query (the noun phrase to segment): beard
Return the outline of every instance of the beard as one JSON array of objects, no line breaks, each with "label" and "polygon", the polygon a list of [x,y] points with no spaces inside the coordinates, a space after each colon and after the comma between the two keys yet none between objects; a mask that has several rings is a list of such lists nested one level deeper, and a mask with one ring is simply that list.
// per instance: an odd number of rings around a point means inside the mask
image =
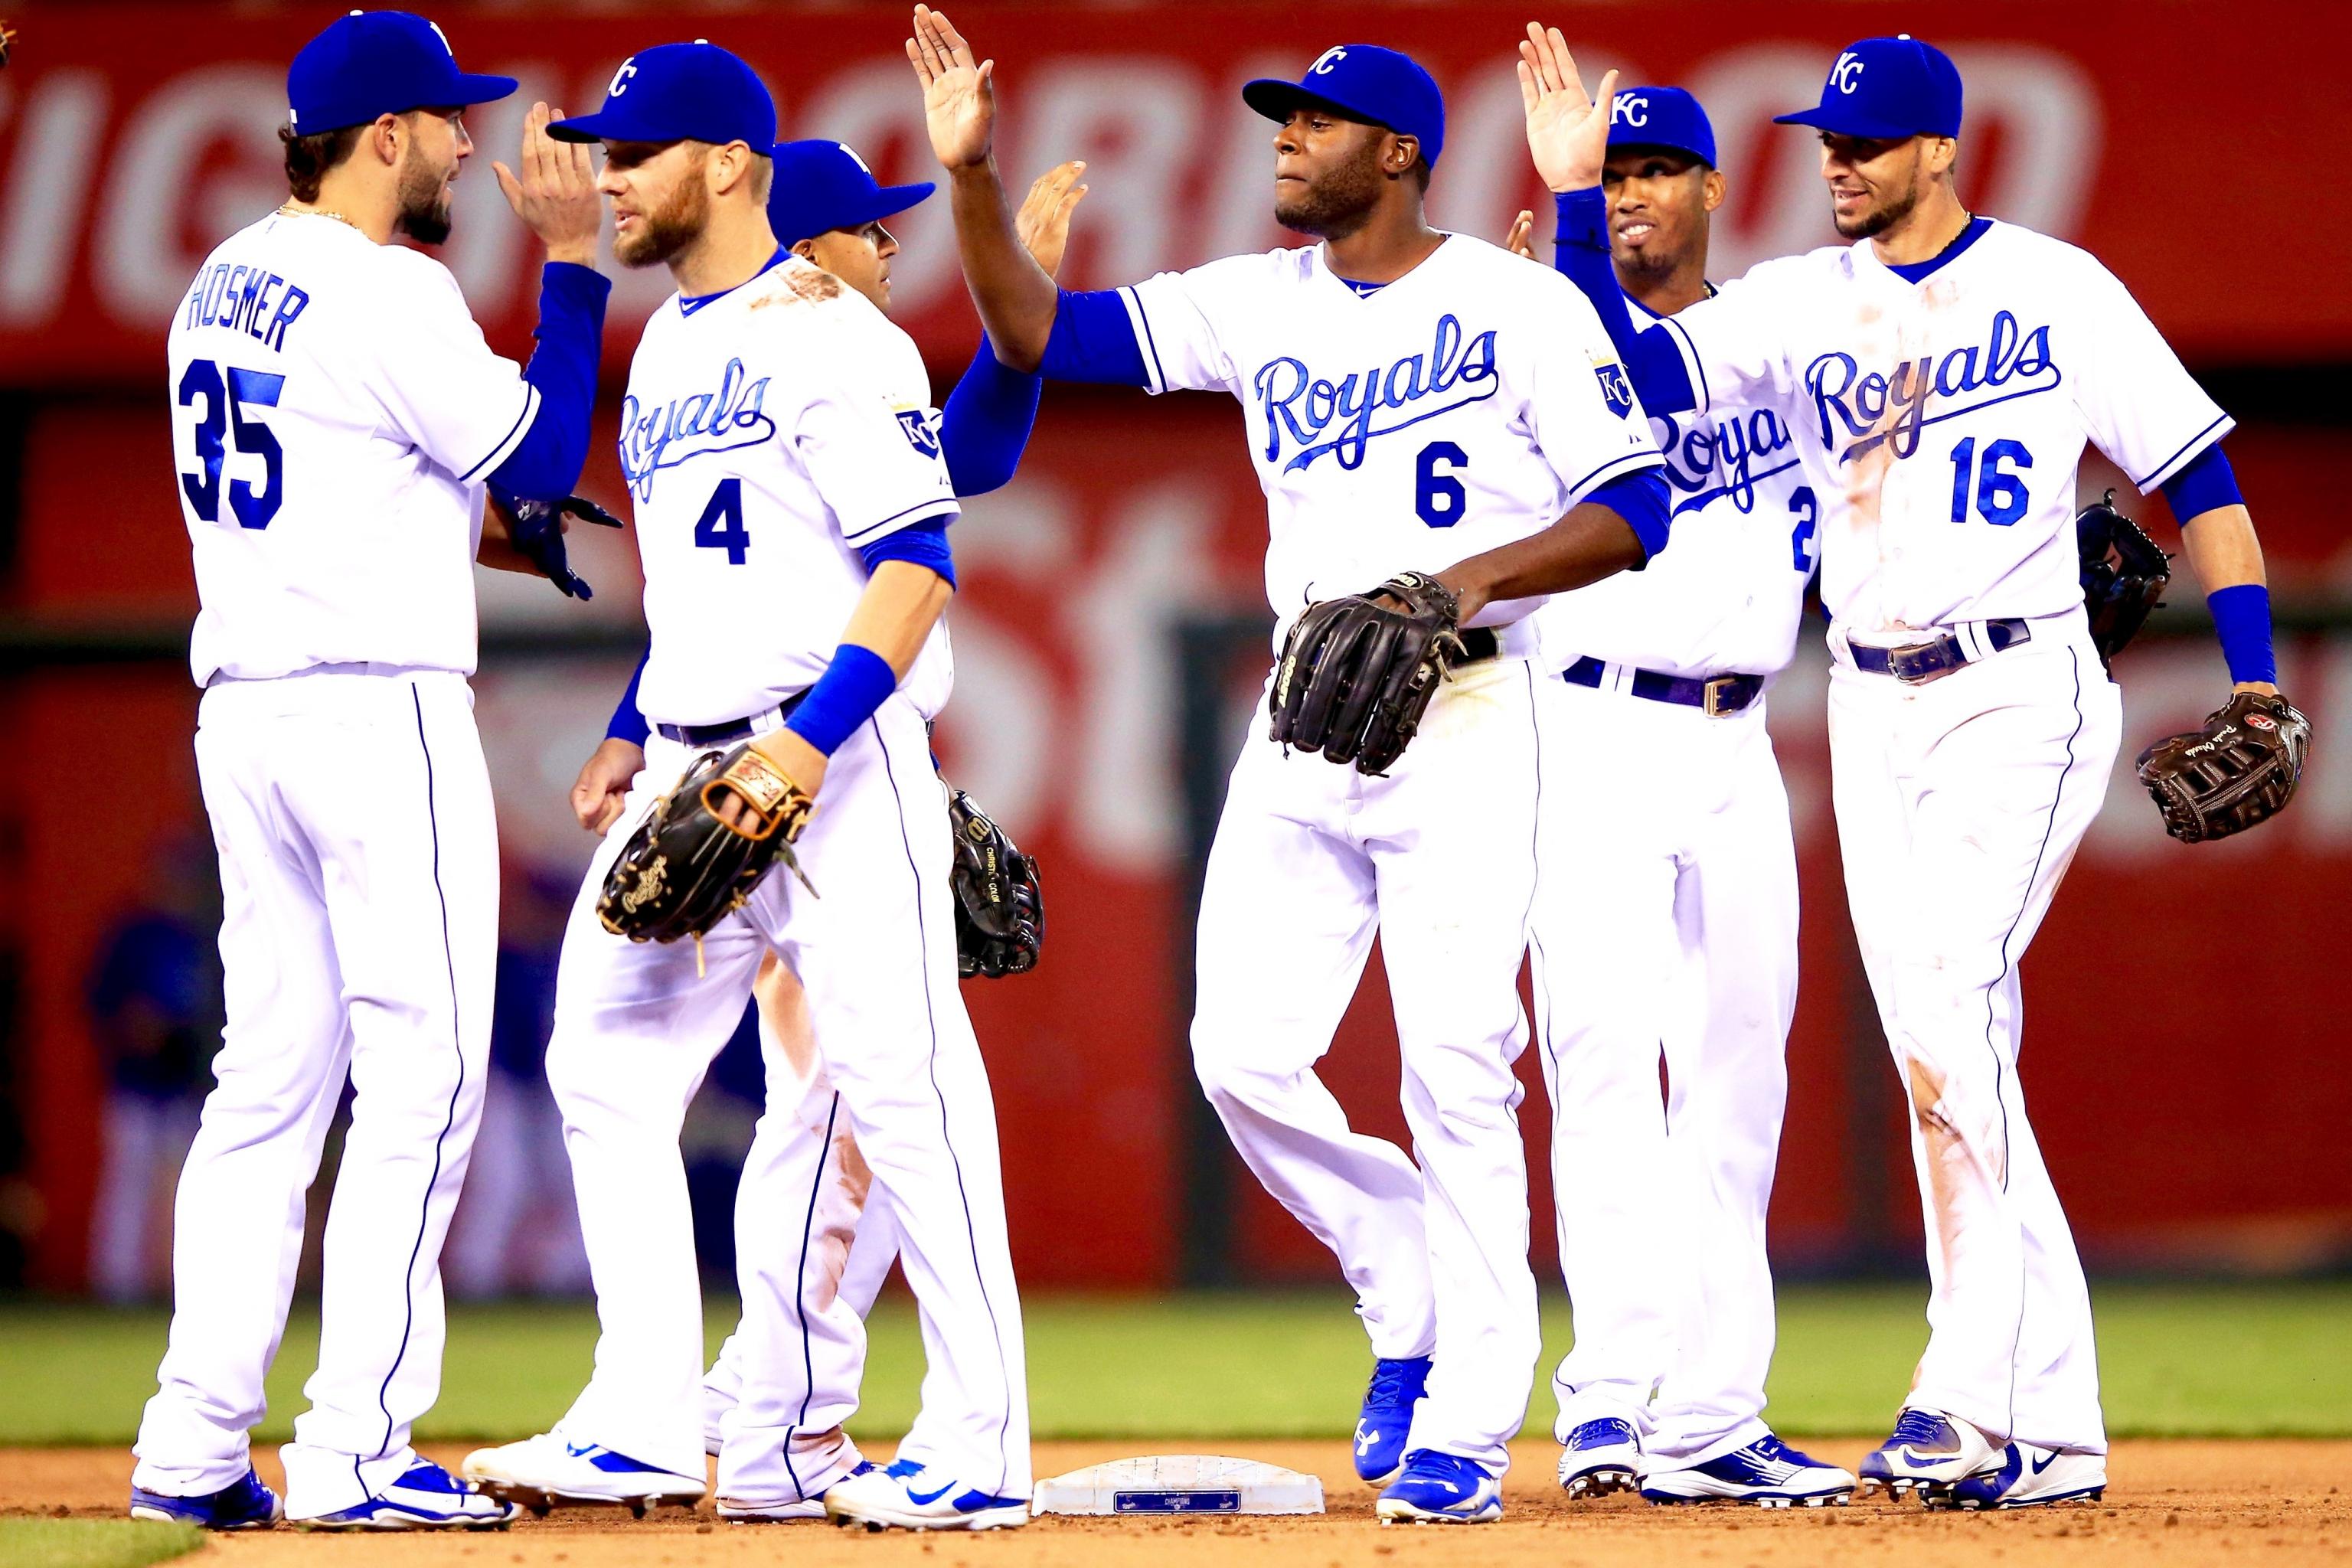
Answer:
[{"label": "beard", "polygon": [[1285,228],[1327,239],[1341,238],[1360,229],[1368,221],[1387,180],[1379,165],[1376,149],[1369,149],[1361,158],[1335,167],[1297,196],[1277,199],[1274,216]]},{"label": "beard", "polygon": [[397,190],[398,208],[394,228],[425,246],[436,246],[446,240],[452,230],[451,201],[445,172],[429,167],[416,155],[414,142],[403,163]]},{"label": "beard", "polygon": [[702,236],[709,218],[709,195],[698,169],[681,180],[663,206],[642,216],[637,231],[633,236],[614,237],[614,258],[625,267],[639,268],[665,264]]},{"label": "beard", "polygon": [[1875,237],[1909,216],[1917,206],[1920,188],[1916,181],[1901,196],[1892,198],[1851,220],[1833,219],[1833,225],[1843,238],[1856,240]]}]

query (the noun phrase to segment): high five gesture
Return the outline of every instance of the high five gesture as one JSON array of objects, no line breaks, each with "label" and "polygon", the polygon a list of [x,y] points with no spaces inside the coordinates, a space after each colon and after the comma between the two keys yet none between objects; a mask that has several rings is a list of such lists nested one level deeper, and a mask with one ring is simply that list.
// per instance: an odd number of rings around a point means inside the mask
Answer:
[{"label": "high five gesture", "polygon": [[1586,96],[1572,57],[1559,30],[1529,23],[1527,39],[1518,45],[1520,58],[1517,69],[1525,110],[1528,138],[1535,166],[1555,194],[1600,185],[1619,73],[1612,69],[1602,76],[1596,97]]}]

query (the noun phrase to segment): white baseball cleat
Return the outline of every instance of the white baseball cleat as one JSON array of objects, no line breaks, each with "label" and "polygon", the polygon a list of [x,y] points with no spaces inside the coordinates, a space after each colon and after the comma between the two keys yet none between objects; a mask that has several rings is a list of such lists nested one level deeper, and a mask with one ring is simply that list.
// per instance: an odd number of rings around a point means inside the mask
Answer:
[{"label": "white baseball cleat", "polygon": [[1642,1458],[1638,1435],[1631,1423],[1620,1417],[1602,1417],[1582,1422],[1567,1435],[1558,1469],[1558,1483],[1570,1498],[1598,1497],[1634,1488]]},{"label": "white baseball cleat", "polygon": [[1860,1484],[1865,1492],[1877,1488],[1896,1498],[1914,1491],[1925,1501],[1979,1472],[1999,1468],[2004,1451],[1967,1421],[1935,1411],[1907,1407],[1901,1412],[1890,1437],[1864,1458],[1860,1468]]},{"label": "white baseball cleat", "polygon": [[2074,1502],[2088,1503],[2102,1500],[2106,1482],[2104,1456],[2042,1448],[2013,1442],[2003,1448],[2000,1468],[1970,1476],[1942,1493],[1929,1496],[1928,1506],[1967,1510],[2006,1510]]},{"label": "white baseball cleat", "polygon": [[1699,1464],[1651,1469],[1642,1478],[1641,1493],[1649,1501],[1661,1504],[1729,1502],[1777,1508],[1843,1506],[1849,1501],[1857,1481],[1853,1474],[1787,1446],[1769,1431],[1755,1442]]},{"label": "white baseball cleat", "polygon": [[621,1505],[641,1519],[647,1508],[672,1504],[692,1510],[707,1490],[703,1478],[653,1468],[600,1445],[573,1443],[560,1433],[548,1433],[500,1447],[476,1450],[465,1458],[460,1473],[488,1496],[510,1500],[542,1517],[557,1505]]},{"label": "white baseball cleat", "polygon": [[287,1513],[288,1521],[301,1529],[341,1531],[476,1530],[502,1529],[520,1511],[513,1502],[482,1494],[459,1480],[437,1464],[419,1458],[405,1472],[373,1490],[358,1503],[318,1514]]},{"label": "white baseball cleat", "polygon": [[901,1459],[884,1468],[869,1468],[845,1479],[824,1493],[825,1512],[838,1526],[862,1525],[874,1532],[888,1528],[977,1531],[1016,1527],[1027,1523],[1032,1514],[1028,1498],[987,1494],[923,1467],[910,1459]]}]

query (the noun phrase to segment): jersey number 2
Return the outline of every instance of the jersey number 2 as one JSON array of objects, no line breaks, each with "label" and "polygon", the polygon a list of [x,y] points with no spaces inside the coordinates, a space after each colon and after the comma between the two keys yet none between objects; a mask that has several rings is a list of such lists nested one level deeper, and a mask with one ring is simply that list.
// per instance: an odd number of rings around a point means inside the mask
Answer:
[{"label": "jersey number 2", "polygon": [[694,530],[694,543],[700,548],[726,550],[730,565],[746,564],[749,539],[744,521],[740,478],[730,478],[719,481]]},{"label": "jersey number 2", "polygon": [[1816,534],[1818,517],[1818,501],[1814,491],[1808,486],[1797,488],[1790,495],[1790,510],[1797,520],[1791,531],[1790,544],[1793,569],[1810,575],[1816,564]]},{"label": "jersey number 2", "polygon": [[194,432],[198,470],[181,474],[181,486],[193,510],[203,521],[220,521],[224,469],[232,436],[236,452],[263,459],[264,482],[258,494],[245,479],[227,483],[228,505],[240,528],[264,530],[282,506],[283,450],[276,436],[264,422],[248,416],[248,407],[273,407],[278,404],[285,378],[281,374],[229,367],[225,381],[220,365],[208,359],[191,361],[178,384],[178,403],[183,407],[204,405]]}]

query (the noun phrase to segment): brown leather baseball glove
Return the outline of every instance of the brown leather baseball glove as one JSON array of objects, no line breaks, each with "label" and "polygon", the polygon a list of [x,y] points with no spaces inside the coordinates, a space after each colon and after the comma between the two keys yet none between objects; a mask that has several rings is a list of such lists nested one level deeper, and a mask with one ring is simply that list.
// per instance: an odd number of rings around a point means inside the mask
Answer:
[{"label": "brown leather baseball glove", "polygon": [[2305,716],[2282,696],[2241,691],[2223,708],[2210,715],[2201,730],[2171,737],[2147,748],[2137,758],[2137,776],[2150,791],[2169,835],[2188,844],[2228,837],[2256,826],[2283,811],[2297,788],[2309,742],[2310,726]]}]

